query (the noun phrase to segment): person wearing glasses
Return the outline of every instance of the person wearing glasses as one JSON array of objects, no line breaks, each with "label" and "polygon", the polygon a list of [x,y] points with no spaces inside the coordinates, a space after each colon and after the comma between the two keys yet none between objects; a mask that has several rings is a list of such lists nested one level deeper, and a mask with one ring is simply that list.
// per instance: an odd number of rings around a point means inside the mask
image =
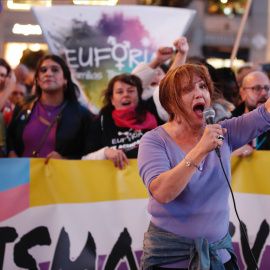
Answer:
[{"label": "person wearing glasses", "polygon": [[[240,94],[243,101],[242,103],[238,105],[232,113],[232,117],[237,117],[252,111],[260,106],[266,102],[270,95],[270,81],[268,77],[264,72],[260,71],[254,71],[247,74],[244,78],[242,84],[240,88]],[[243,157],[251,155],[254,150],[270,150],[270,131],[267,131],[251,141],[250,143],[238,149],[232,153],[232,156],[241,156]]]}]

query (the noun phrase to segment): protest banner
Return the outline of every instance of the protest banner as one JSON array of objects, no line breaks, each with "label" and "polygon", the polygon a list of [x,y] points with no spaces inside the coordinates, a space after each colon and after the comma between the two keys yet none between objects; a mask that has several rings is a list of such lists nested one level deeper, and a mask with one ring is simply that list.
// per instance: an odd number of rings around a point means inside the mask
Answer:
[{"label": "protest banner", "polygon": [[84,91],[92,103],[98,107],[101,106],[100,92],[106,88],[110,79],[118,74],[131,72],[137,64],[143,61],[148,63],[155,57],[157,49],[162,46],[173,46],[173,41],[185,34],[196,13],[195,10],[176,8],[133,5],[119,5],[106,7],[102,6],[76,6],[54,5],[50,7],[32,6],[32,11],[37,21],[40,26],[51,53],[59,55],[65,58],[73,72],[74,76],[79,82]]},{"label": "protest banner", "polygon": [[[17,159],[0,159],[0,166],[1,175],[0,190],[0,270],[34,269],[47,270],[63,269],[90,270],[116,269],[118,270],[139,269],[140,257],[142,253],[143,236],[149,224],[150,217],[147,211],[148,193],[138,174],[137,160],[130,160],[131,165],[122,171],[115,168],[110,160],[98,161],[82,161],[50,160],[48,165],[44,165],[44,159],[35,159],[19,158]],[[243,158],[232,157],[232,186],[239,215],[247,230],[250,245],[261,270],[268,270],[270,263],[270,241],[269,237],[270,209],[270,185],[268,178],[270,168],[267,166],[270,155],[269,151],[255,151],[251,157]],[[239,222],[236,216],[231,198],[229,198],[231,211],[230,224],[230,232],[241,270],[252,268],[252,259],[241,234]]]},{"label": "protest banner", "polygon": [[[149,224],[149,215],[146,208],[148,194],[138,175],[136,160],[131,160],[131,164],[125,171],[119,171],[115,169],[111,161],[72,161],[50,160],[46,167],[43,159],[23,159],[1,159],[0,164],[1,177],[0,190],[0,242],[0,269],[38,269],[42,270],[55,269],[83,270],[88,269],[138,269],[142,249],[143,233]],[[126,268],[128,264],[130,268]]]}]

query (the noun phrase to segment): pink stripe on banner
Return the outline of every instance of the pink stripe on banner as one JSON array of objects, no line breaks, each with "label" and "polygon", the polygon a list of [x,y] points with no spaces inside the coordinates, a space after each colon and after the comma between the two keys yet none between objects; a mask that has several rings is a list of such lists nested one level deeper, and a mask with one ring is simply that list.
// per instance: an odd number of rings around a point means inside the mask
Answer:
[{"label": "pink stripe on banner", "polygon": [[0,192],[0,222],[5,220],[20,213],[28,208],[29,208],[29,187],[30,189],[29,183],[27,183],[11,189],[4,191]]}]

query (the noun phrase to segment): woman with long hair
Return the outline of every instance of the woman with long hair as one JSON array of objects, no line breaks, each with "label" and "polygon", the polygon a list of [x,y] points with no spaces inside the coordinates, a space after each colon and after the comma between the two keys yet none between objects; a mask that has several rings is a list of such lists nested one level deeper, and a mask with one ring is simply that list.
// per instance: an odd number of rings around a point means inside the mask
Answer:
[{"label": "woman with long hair", "polygon": [[73,83],[68,65],[62,58],[56,55],[48,55],[41,58],[37,66],[34,77],[35,95],[28,96],[20,101],[15,108],[8,130],[8,145],[9,157],[44,157],[46,164],[50,158],[63,159],[69,158],[74,159],[79,159],[84,155],[89,153],[90,145],[88,139],[90,135],[93,118],[89,110],[78,103],[77,98],[77,86]]},{"label": "woman with long hair", "polygon": [[144,133],[154,128],[159,124],[164,122],[157,116],[156,108],[152,99],[145,101],[142,100],[142,94],[143,90],[141,81],[136,75],[128,74],[121,74],[111,79],[107,88],[103,92],[103,103],[104,105],[100,111],[99,116],[96,120],[93,129],[90,140],[93,142],[91,154],[83,157],[83,159],[109,159],[113,161],[115,167],[121,169],[125,169],[125,164],[129,164],[128,158],[137,158],[138,146],[141,138]]}]

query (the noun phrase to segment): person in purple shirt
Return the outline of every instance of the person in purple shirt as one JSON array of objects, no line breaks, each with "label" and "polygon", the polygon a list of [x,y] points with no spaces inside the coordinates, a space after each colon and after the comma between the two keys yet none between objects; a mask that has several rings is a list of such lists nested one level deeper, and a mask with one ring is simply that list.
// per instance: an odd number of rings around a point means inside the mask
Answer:
[{"label": "person in purple shirt", "polygon": [[[93,117],[90,111],[85,107],[79,104],[77,98],[78,88],[73,82],[71,78],[71,73],[67,64],[62,58],[56,55],[48,55],[41,58],[37,66],[34,78],[34,84],[36,88],[35,95],[28,96],[18,102],[14,110],[11,121],[8,127],[7,139],[8,153],[9,157],[44,157],[46,164],[50,158],[59,159],[78,159],[90,152],[90,145],[89,138],[91,131],[93,121]],[[52,121],[55,117],[56,121]]]},{"label": "person in purple shirt", "polygon": [[229,233],[229,206],[228,202],[229,188],[218,156],[215,150],[219,146],[223,166],[230,182],[231,180],[231,152],[240,147],[270,128],[270,100],[255,110],[237,118],[225,120],[217,124],[206,125],[203,115],[203,111],[211,106],[211,99],[214,87],[207,70],[204,66],[192,63],[176,67],[167,73],[160,85],[160,102],[169,115],[169,122],[145,134],[140,141],[138,156],[138,165],[139,173],[149,192],[148,210],[151,215],[151,220],[148,230],[145,234],[144,239],[143,254],[141,260],[141,269],[239,269],[236,256],[233,250]]}]

